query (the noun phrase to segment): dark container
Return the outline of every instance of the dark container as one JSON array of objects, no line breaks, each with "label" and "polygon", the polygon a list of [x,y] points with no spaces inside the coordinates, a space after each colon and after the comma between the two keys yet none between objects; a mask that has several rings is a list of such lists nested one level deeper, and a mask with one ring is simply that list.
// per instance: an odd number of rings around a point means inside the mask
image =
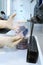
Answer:
[{"label": "dark container", "polygon": [[32,40],[30,44],[29,42],[27,53],[27,60],[26,61],[30,63],[36,63],[38,59],[38,52],[37,43],[34,37],[35,36],[32,36]]}]

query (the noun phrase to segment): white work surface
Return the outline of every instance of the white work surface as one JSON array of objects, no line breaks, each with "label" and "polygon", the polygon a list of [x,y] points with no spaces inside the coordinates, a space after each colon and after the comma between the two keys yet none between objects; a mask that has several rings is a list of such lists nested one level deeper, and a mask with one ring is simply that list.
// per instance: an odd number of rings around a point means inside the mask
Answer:
[{"label": "white work surface", "polygon": [[41,50],[37,39],[36,37],[38,47],[39,53],[39,55],[38,60],[36,64],[28,63],[26,61],[27,54],[27,50],[20,50],[8,51],[10,52],[3,50],[4,51],[0,51],[0,65],[43,65],[43,60]]}]

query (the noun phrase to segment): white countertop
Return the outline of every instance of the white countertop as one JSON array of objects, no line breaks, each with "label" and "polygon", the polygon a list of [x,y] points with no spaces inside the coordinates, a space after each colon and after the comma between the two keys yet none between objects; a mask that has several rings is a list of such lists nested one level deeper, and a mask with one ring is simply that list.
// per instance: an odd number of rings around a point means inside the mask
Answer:
[{"label": "white countertop", "polygon": [[43,60],[41,50],[37,39],[36,37],[38,48],[39,52],[39,56],[38,60],[36,64],[28,63],[26,61],[27,54],[27,50],[18,50],[10,51],[10,52],[3,50],[4,51],[0,51],[0,65],[43,65]]},{"label": "white countertop", "polygon": [[[27,54],[27,50],[17,50],[13,52],[4,52],[0,54],[0,65],[33,65],[32,63],[27,63],[26,60]],[[39,56],[38,61],[36,64],[33,64],[35,65],[41,65],[40,58]]]}]

